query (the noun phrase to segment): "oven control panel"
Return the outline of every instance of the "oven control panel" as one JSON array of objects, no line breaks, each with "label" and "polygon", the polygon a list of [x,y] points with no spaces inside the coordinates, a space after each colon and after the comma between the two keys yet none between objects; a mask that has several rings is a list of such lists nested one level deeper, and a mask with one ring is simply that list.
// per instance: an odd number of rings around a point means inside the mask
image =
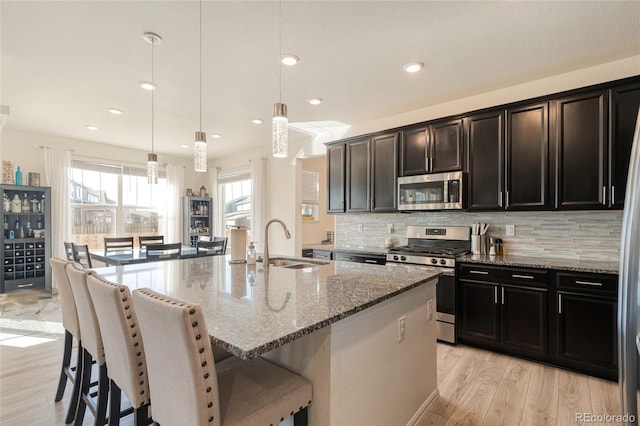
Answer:
[{"label": "oven control panel", "polygon": [[420,265],[453,268],[455,267],[455,259],[451,258],[432,257],[419,255],[421,256],[393,253],[388,253],[387,256],[387,262],[391,262],[400,263]]}]

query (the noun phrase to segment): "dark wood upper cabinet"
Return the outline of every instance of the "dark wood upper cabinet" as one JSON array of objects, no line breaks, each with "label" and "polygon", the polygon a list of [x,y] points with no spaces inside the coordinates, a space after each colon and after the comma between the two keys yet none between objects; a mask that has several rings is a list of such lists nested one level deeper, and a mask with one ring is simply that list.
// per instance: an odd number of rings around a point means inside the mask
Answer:
[{"label": "dark wood upper cabinet", "polygon": [[346,149],[344,143],[327,146],[327,199],[328,197],[327,209],[328,213],[341,213],[345,211],[345,171]]},{"label": "dark wood upper cabinet", "polygon": [[370,195],[369,191],[371,184],[370,163],[370,149],[371,139],[367,138],[362,140],[350,142],[346,144],[346,211],[354,213],[357,212],[366,212],[370,210]]},{"label": "dark wood upper cabinet", "polygon": [[623,209],[629,164],[636,122],[640,105],[640,83],[636,83],[610,89],[610,106],[609,111],[610,115],[609,126],[609,161],[610,197],[609,204],[614,208]]},{"label": "dark wood upper cabinet", "polygon": [[421,128],[409,129],[402,131],[402,138],[400,148],[400,176],[405,176],[418,175],[428,173],[428,128],[424,127]]},{"label": "dark wood upper cabinet", "polygon": [[508,210],[534,210],[548,208],[548,173],[549,107],[547,102],[507,109],[506,115],[506,160],[505,205]]},{"label": "dark wood upper cabinet", "polygon": [[397,158],[399,133],[390,134],[373,137],[371,141],[371,211],[380,212],[396,211],[397,203],[397,177],[398,173]]},{"label": "dark wood upper cabinet", "polygon": [[429,172],[434,173],[463,170],[463,119],[456,119],[433,124],[429,129]]},{"label": "dark wood upper cabinet", "polygon": [[463,166],[464,141],[463,136],[463,119],[455,119],[435,123],[426,127],[408,129],[403,131],[400,149],[400,176],[405,176],[462,170]]},{"label": "dark wood upper cabinet", "polygon": [[467,204],[469,210],[503,210],[504,160],[504,110],[500,109],[492,112],[469,116],[465,121],[466,134],[468,150],[468,177]]},{"label": "dark wood upper cabinet", "polygon": [[555,207],[562,209],[602,209],[607,207],[607,195],[609,186],[607,182],[607,98],[606,91],[599,91],[555,100],[555,116],[554,159],[554,179]]}]

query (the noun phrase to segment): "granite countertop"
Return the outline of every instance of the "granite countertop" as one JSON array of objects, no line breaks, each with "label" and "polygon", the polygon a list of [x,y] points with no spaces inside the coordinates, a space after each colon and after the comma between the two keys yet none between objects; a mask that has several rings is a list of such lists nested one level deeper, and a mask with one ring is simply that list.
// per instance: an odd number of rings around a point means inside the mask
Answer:
[{"label": "granite countertop", "polygon": [[592,273],[618,274],[619,270],[619,263],[615,262],[607,262],[588,260],[579,260],[554,258],[519,256],[496,256],[468,254],[457,258],[457,262],[463,262],[494,265],[524,267],[539,268]]},{"label": "granite countertop", "polygon": [[330,251],[334,250],[334,243],[328,244],[316,243],[318,244],[310,244],[304,245],[303,244],[302,249],[311,249],[326,250],[330,250]]},{"label": "granite countertop", "polygon": [[327,250],[335,252],[369,255],[386,255],[390,249],[387,248],[367,246],[369,247],[359,247],[355,248],[351,247],[347,248],[337,247],[333,244],[311,244],[302,246],[303,249],[310,249]]},{"label": "granite countertop", "polygon": [[[212,343],[244,359],[250,359],[416,287],[432,281],[443,272],[436,268],[414,267],[396,264],[376,265],[348,262],[323,261],[324,264],[302,269],[289,269],[272,266],[266,270],[263,265],[229,264],[229,256],[210,256],[205,257],[99,268],[95,271],[111,281],[124,284],[134,289],[147,287],[164,294],[202,306],[211,338]],[[299,259],[300,262],[313,262],[318,260]]]}]

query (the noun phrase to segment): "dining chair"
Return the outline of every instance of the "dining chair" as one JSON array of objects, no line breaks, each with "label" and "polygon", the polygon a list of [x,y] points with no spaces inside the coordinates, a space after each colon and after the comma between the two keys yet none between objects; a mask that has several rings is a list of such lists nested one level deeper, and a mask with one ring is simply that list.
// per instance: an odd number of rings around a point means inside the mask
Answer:
[{"label": "dining chair", "polygon": [[214,237],[213,241],[223,241],[224,243],[223,249],[222,250],[222,254],[226,254],[227,243],[228,239],[227,237]]},{"label": "dining chair", "polygon": [[70,242],[63,242],[65,248],[65,252],[67,260],[70,261],[75,261],[74,253],[73,250],[73,246],[74,244]]},{"label": "dining chair", "polygon": [[87,285],[93,304],[103,340],[105,359],[108,366],[110,389],[109,393],[110,401],[109,425],[119,425],[121,410],[121,393],[124,393],[131,404],[134,414],[134,425],[146,425],[148,421],[148,410],[150,403],[150,397],[144,348],[135,307],[128,287],[110,282],[100,275],[89,275],[87,279]]},{"label": "dining chair", "polygon": [[[66,269],[67,265],[73,263],[73,259],[70,261],[66,261],[56,258],[50,258],[49,262],[51,266],[53,281],[58,291],[58,295],[62,313],[62,324],[65,331],[64,345],[62,362],[59,380],[55,397],[56,402],[61,401],[68,381],[73,385],[72,393],[67,411],[65,422],[67,424],[73,422],[77,410],[82,372],[82,355],[83,353],[79,322],[76,305]],[[71,361],[73,342],[74,337],[78,346],[75,366],[71,366]]]},{"label": "dining chair", "polygon": [[139,246],[142,250],[147,244],[164,244],[164,236],[160,235],[156,236],[139,236]]},{"label": "dining chair", "polygon": [[72,244],[75,261],[85,268],[93,268],[91,259],[88,247],[88,245],[84,245]]},{"label": "dining chair", "polygon": [[[106,423],[106,414],[109,386],[109,382],[102,338],[93,303],[87,287],[87,277],[96,273],[83,269],[76,263],[66,264],[66,271],[76,306],[82,340],[82,371],[80,379],[81,382],[74,424],[78,426],[82,425],[87,406],[94,416],[94,424],[102,426]],[[93,359],[98,366],[98,381],[97,400],[94,400],[90,391]]]},{"label": "dining chair", "polygon": [[219,362],[215,362],[203,312],[200,306],[166,296],[149,289],[140,289],[132,292],[146,353],[149,387],[153,401],[153,419],[161,425],[175,425],[278,424],[285,418],[294,415],[294,425],[307,425],[307,408],[312,398],[312,386],[310,382],[298,375],[258,357],[250,360],[231,357]]},{"label": "dining chair", "polygon": [[134,237],[104,237],[104,246],[105,252],[109,251],[133,249],[134,241]]},{"label": "dining chair", "polygon": [[165,260],[176,259],[180,258],[182,243],[169,243],[167,244],[146,244],[146,256],[147,260],[152,261]]},{"label": "dining chair", "polygon": [[225,241],[197,241],[196,246],[197,251],[196,253],[198,257],[205,256],[224,255],[224,251]]}]

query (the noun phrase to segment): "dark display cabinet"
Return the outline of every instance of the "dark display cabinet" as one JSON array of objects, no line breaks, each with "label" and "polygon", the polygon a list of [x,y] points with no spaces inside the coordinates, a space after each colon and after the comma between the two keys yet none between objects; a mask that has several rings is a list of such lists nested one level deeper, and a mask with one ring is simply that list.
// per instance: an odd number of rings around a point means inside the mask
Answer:
[{"label": "dark display cabinet", "polygon": [[190,196],[185,196],[183,199],[183,244],[189,246],[195,247],[198,240],[202,237],[212,238],[212,208],[213,204],[211,198]]},{"label": "dark display cabinet", "polygon": [[51,256],[51,218],[50,207],[51,191],[49,187],[5,185],[0,185],[3,197],[2,220],[4,227],[2,238],[2,255],[3,273],[0,285],[0,293],[6,293],[23,289],[42,289],[51,290],[51,273],[48,260]]}]

